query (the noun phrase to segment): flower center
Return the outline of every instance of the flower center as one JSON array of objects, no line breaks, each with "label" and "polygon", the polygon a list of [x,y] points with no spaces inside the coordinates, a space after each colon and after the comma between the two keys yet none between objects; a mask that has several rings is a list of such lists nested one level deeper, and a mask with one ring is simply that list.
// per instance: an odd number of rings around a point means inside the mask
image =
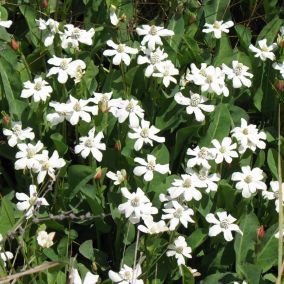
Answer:
[{"label": "flower center", "polygon": [[155,161],[149,161],[146,167],[148,170],[154,171],[155,169],[156,164]]},{"label": "flower center", "polygon": [[226,147],[225,146],[221,146],[219,150],[221,153],[225,153],[226,151]]},{"label": "flower center", "polygon": [[191,96],[191,98],[190,103],[192,107],[197,107],[199,105],[200,101],[200,96],[197,94],[195,94]]},{"label": "flower center", "polygon": [[33,197],[30,197],[29,201],[30,205],[35,205],[37,201],[37,197],[35,196],[31,196]]},{"label": "flower center", "polygon": [[18,124],[14,126],[13,129],[13,130],[16,135],[20,135],[22,131],[22,129],[21,125]]},{"label": "flower center", "polygon": [[247,184],[251,183],[253,181],[253,177],[251,175],[247,175],[244,180]]},{"label": "flower center", "polygon": [[182,246],[178,246],[177,248],[176,246],[176,251],[178,254],[182,254],[183,250],[183,247]]},{"label": "flower center", "polygon": [[79,103],[80,102],[76,102],[73,107],[73,110],[77,112],[81,111],[81,107]]},{"label": "flower center", "polygon": [[36,82],[34,86],[34,90],[39,91],[42,89],[42,82],[40,81],[38,82]]},{"label": "flower center", "polygon": [[89,138],[87,139],[86,140],[84,144],[86,147],[91,148],[93,147],[93,139]]},{"label": "flower center", "polygon": [[276,191],[274,193],[274,198],[277,199],[279,198],[279,193],[280,192]]},{"label": "flower center", "polygon": [[138,207],[140,203],[140,201],[139,197],[136,197],[131,200],[131,205],[134,207]]},{"label": "flower center", "polygon": [[140,133],[141,137],[146,138],[148,138],[149,134],[149,128],[142,128],[142,131]]},{"label": "flower center", "polygon": [[129,271],[125,271],[124,274],[124,279],[127,280],[131,281],[132,279],[132,273]]},{"label": "flower center", "polygon": [[208,153],[207,148],[203,147],[202,147],[199,152],[198,155],[198,157],[202,159],[206,159],[208,155]]},{"label": "flower center", "polygon": [[227,219],[224,219],[224,220],[220,222],[220,227],[223,229],[228,229],[230,223],[229,222]]},{"label": "flower center", "polygon": [[68,67],[68,61],[65,59],[63,59],[60,64],[60,68],[63,70],[66,70]]},{"label": "flower center", "polygon": [[76,39],[78,39],[80,36],[80,32],[81,32],[79,28],[74,28],[73,32],[72,33],[71,38]]},{"label": "flower center", "polygon": [[155,25],[152,25],[149,32],[152,36],[156,35],[158,31]]},{"label": "flower center", "polygon": [[183,187],[188,188],[190,188],[192,186],[192,182],[190,178],[186,178],[183,183]]},{"label": "flower center", "polygon": [[158,63],[162,60],[160,60],[160,56],[155,52],[153,53],[151,53],[150,58],[151,64],[153,64],[153,65]]},{"label": "flower center", "polygon": [[126,108],[126,109],[128,112],[132,112],[134,110],[134,106],[133,102],[129,102],[129,103]]},{"label": "flower center", "polygon": [[49,162],[47,161],[42,164],[42,169],[47,171],[49,168]]},{"label": "flower center", "polygon": [[199,72],[199,74],[205,77],[207,76],[206,70],[205,69],[201,69]]},{"label": "flower center", "polygon": [[35,153],[34,149],[27,149],[27,158],[31,159],[32,158],[35,156],[36,152]]},{"label": "flower center", "polygon": [[239,63],[234,70],[234,73],[238,76],[242,74],[242,72],[243,64]]},{"label": "flower center", "polygon": [[213,28],[216,29],[220,29],[221,28],[221,24],[217,21],[216,20],[213,24]]},{"label": "flower center", "polygon": [[269,50],[267,46],[264,46],[260,49],[264,52],[269,52]]},{"label": "flower center", "polygon": [[125,52],[125,44],[119,44],[117,48],[117,52],[121,53]]},{"label": "flower center", "polygon": [[213,82],[213,79],[211,75],[206,74],[206,81],[209,85],[210,84]]},{"label": "flower center", "polygon": [[176,210],[174,214],[174,217],[179,219],[183,214],[183,210],[184,212],[183,208],[180,208],[176,209]]},{"label": "flower center", "polygon": [[244,128],[242,132],[243,132],[244,135],[248,135],[249,133],[248,128]]}]

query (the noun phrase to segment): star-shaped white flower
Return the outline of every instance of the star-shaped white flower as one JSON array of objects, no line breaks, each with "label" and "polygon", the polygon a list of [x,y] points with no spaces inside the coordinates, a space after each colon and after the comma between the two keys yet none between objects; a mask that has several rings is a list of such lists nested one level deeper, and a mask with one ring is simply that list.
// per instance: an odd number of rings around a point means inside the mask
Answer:
[{"label": "star-shaped white flower", "polygon": [[119,185],[125,182],[127,178],[127,175],[126,170],[122,169],[121,171],[118,171],[115,173],[111,171],[107,172],[106,175],[106,176],[112,180],[113,180],[115,185]]},{"label": "star-shaped white flower", "polygon": [[99,132],[95,137],[95,127],[94,127],[88,132],[88,136],[81,137],[79,138],[80,142],[80,144],[75,146],[75,153],[78,154],[80,153],[83,158],[86,159],[90,154],[91,153],[94,158],[99,162],[101,162],[103,156],[101,151],[107,150],[106,149],[106,145],[103,143],[101,143],[101,139],[104,138],[103,132]]},{"label": "star-shaped white flower", "polygon": [[44,230],[41,230],[37,235],[37,241],[40,246],[44,248],[48,248],[52,246],[54,244],[53,240],[55,235],[55,232],[52,232],[48,233]]},{"label": "star-shaped white flower", "polygon": [[[273,191],[268,191],[264,190],[262,193],[263,197],[266,199],[271,200],[275,200],[275,207],[277,212],[279,212],[279,181],[272,181],[270,182],[270,186],[272,190]],[[282,188],[282,196],[283,206],[284,204],[284,184],[283,182],[281,186]]]},{"label": "star-shaped white flower", "polygon": [[61,32],[59,30],[59,22],[56,21],[52,19],[51,18],[46,21],[40,18],[39,20],[35,20],[40,30],[46,31],[46,35],[44,41],[44,45],[47,47],[53,44],[54,38],[56,34],[61,34]]},{"label": "star-shaped white flower", "polygon": [[106,44],[114,49],[108,49],[103,52],[104,57],[105,56],[109,56],[113,57],[112,63],[115,65],[120,65],[122,60],[127,66],[130,64],[131,59],[129,55],[130,54],[136,54],[138,53],[138,49],[129,47],[124,44],[115,44],[112,40],[108,40]]},{"label": "star-shaped white flower", "polygon": [[269,59],[273,61],[275,60],[275,55],[272,51],[277,47],[277,44],[273,43],[272,45],[268,46],[267,43],[267,39],[263,39],[257,42],[260,48],[256,48],[254,45],[250,44],[249,47],[250,50],[255,53],[255,57],[257,58],[259,57],[262,61],[266,61],[266,59]]},{"label": "star-shaped white flower", "polygon": [[170,82],[177,84],[177,80],[172,76],[174,76],[179,74],[179,71],[170,60],[166,60],[156,64],[155,66],[156,68],[156,72],[152,74],[153,77],[157,77],[162,78],[162,81],[165,87],[168,87],[170,84]]},{"label": "star-shaped white flower", "polygon": [[111,270],[109,271],[108,275],[111,280],[116,283],[123,284],[144,284],[144,282],[142,279],[138,279],[142,272],[140,263],[138,263],[135,267],[134,271],[133,268],[130,267],[125,264],[123,266],[118,273],[115,272]]},{"label": "star-shaped white flower", "polygon": [[91,273],[91,272],[88,271],[85,276],[84,281],[81,280],[84,278],[81,278],[77,269],[73,268],[72,268],[71,272],[73,283],[74,284],[96,284],[98,282],[99,276]]},{"label": "star-shaped white flower", "polygon": [[235,231],[243,235],[243,234],[238,225],[234,224],[233,224],[236,220],[236,219],[225,211],[223,212],[217,212],[218,219],[211,213],[207,214],[206,219],[208,223],[214,224],[209,230],[209,237],[213,237],[221,233],[222,232],[226,241],[228,241],[228,242],[233,240],[232,231]]},{"label": "star-shaped white flower", "polygon": [[229,28],[230,28],[235,24],[231,21],[224,22],[223,20],[219,21],[216,20],[213,24],[205,23],[204,28],[202,31],[202,32],[207,33],[214,33],[214,37],[218,39],[220,39],[222,34],[222,32],[227,33],[229,33]]},{"label": "star-shaped white flower", "polygon": [[236,189],[242,191],[242,196],[245,198],[249,198],[258,190],[266,190],[267,188],[266,184],[262,181],[264,177],[263,175],[263,171],[259,168],[253,168],[252,170],[250,166],[244,166],[241,168],[243,172],[234,172],[231,179],[237,182],[236,185]]},{"label": "star-shaped white flower", "polygon": [[284,80],[284,61],[281,63],[275,63],[274,62],[273,67],[275,70],[279,70],[282,77]]},{"label": "star-shaped white flower", "polygon": [[151,234],[157,234],[165,232],[169,230],[169,229],[166,225],[165,221],[161,220],[159,222],[155,222],[154,223],[153,218],[151,215],[143,218],[144,224],[146,225],[139,225],[137,229],[147,234],[153,235]]},{"label": "star-shaped white flower", "polygon": [[162,174],[170,173],[169,166],[169,164],[162,165],[156,163],[156,157],[152,155],[148,154],[147,157],[147,161],[141,158],[137,157],[133,160],[137,163],[141,165],[142,166],[136,166],[133,171],[134,174],[138,176],[142,176],[143,175],[145,181],[151,181],[153,178],[153,173],[154,171],[158,172]]},{"label": "star-shaped white flower", "polygon": [[187,163],[187,167],[190,168],[192,168],[197,165],[208,169],[212,166],[210,166],[208,161],[215,159],[216,154],[215,153],[212,149],[205,147],[201,147],[197,146],[193,149],[189,148],[186,154],[194,157],[189,159]]},{"label": "star-shaped white flower", "polygon": [[214,149],[214,150],[216,154],[215,162],[218,164],[222,163],[224,159],[227,163],[231,163],[232,162],[232,158],[236,158],[238,157],[238,153],[235,151],[237,147],[237,144],[235,143],[232,144],[232,139],[229,137],[224,137],[221,143],[218,140],[214,139],[211,142],[215,148]]}]

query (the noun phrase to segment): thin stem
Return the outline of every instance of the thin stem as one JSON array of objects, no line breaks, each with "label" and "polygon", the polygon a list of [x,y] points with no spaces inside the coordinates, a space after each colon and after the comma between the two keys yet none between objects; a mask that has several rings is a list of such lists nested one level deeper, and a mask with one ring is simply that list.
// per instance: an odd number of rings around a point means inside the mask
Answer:
[{"label": "thin stem", "polygon": [[132,278],[132,282],[130,283],[134,283],[134,279],[136,279],[136,277],[137,277],[135,272],[137,259],[138,246],[140,234],[140,232],[137,228],[137,234],[135,247],[134,258],[133,271]]}]

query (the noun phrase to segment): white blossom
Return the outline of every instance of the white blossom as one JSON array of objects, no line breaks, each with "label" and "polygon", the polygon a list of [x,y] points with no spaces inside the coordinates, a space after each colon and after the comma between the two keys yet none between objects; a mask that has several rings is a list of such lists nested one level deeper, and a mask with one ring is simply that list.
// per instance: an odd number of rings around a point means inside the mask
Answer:
[{"label": "white blossom", "polygon": [[11,24],[12,26],[12,21],[10,20],[2,20],[2,16],[0,11],[0,26],[6,28],[10,28]]},{"label": "white blossom", "polygon": [[214,37],[218,39],[220,39],[222,34],[222,32],[227,33],[229,33],[229,28],[230,28],[235,24],[231,21],[224,22],[223,20],[219,21],[216,20],[213,24],[205,23],[204,28],[202,31],[202,32],[207,33],[214,33]]},{"label": "white blossom", "polygon": [[110,171],[106,173],[106,176],[112,180],[113,180],[115,185],[119,185],[125,182],[127,178],[127,174],[125,169],[120,170],[122,171],[118,171],[115,173]]},{"label": "white blossom", "polygon": [[237,144],[235,143],[232,144],[232,139],[229,137],[224,137],[221,143],[218,140],[214,139],[211,142],[215,148],[214,149],[214,150],[216,154],[215,162],[218,164],[222,163],[224,160],[228,163],[230,163],[232,162],[232,158],[236,158],[238,157],[238,153],[235,151],[237,147]]},{"label": "white blossom", "polygon": [[284,79],[284,61],[281,63],[275,63],[274,62],[273,67],[275,70],[279,70],[280,73],[283,79]]},{"label": "white blossom", "polygon": [[199,148],[201,147],[197,146],[193,149],[189,148],[187,151],[187,155],[194,156],[194,157],[189,159],[187,163],[187,167],[190,168],[191,168],[197,165],[208,169],[212,166],[210,166],[208,161],[215,159],[216,154],[215,153],[212,149],[205,147]]},{"label": "white blossom", "polygon": [[267,43],[267,39],[263,39],[258,41],[258,44],[260,48],[256,48],[254,45],[250,44],[249,47],[250,50],[255,53],[255,57],[257,58],[259,57],[262,61],[266,61],[266,59],[275,60],[275,56],[273,52],[272,52],[277,46],[277,44],[273,43],[272,45],[268,46]]},{"label": "white blossom", "polygon": [[91,273],[91,272],[88,271],[85,276],[84,281],[82,281],[82,279],[79,274],[78,270],[74,268],[72,268],[71,273],[72,276],[71,277],[73,281],[72,283],[75,284],[94,284],[98,283],[99,276]]},{"label": "white blossom", "polygon": [[139,225],[137,229],[147,234],[153,235],[151,234],[157,234],[165,232],[169,230],[169,229],[166,224],[165,221],[161,220],[159,222],[155,222],[154,223],[153,218],[151,215],[143,218],[144,224],[146,225]]},{"label": "white blossom", "polygon": [[40,30],[42,30],[46,31],[46,36],[44,40],[44,45],[47,47],[53,44],[55,34],[61,34],[61,32],[59,30],[59,22],[56,21],[52,19],[49,19],[46,21],[40,18],[39,20],[35,20]]},{"label": "white blossom", "polygon": [[111,99],[112,95],[112,92],[102,93],[93,92],[93,97],[88,100],[99,106],[99,109],[103,112],[108,112],[108,111],[115,115],[118,109],[118,108],[121,104],[122,99]]},{"label": "white blossom", "polygon": [[[277,212],[279,212],[279,181],[272,181],[270,182],[270,186],[272,190],[273,191],[268,191],[264,190],[262,193],[263,197],[266,199],[271,200],[275,200],[275,207]],[[282,190],[282,200],[284,206],[284,184],[283,182],[281,186]]]},{"label": "white blossom", "polygon": [[174,76],[179,74],[179,71],[170,60],[166,60],[156,64],[156,72],[152,74],[153,77],[157,77],[162,78],[162,81],[165,87],[168,87],[170,84],[170,82],[177,84],[177,80],[172,76]]},{"label": "white blossom", "polygon": [[110,8],[110,21],[112,25],[117,26],[119,22],[119,20],[116,13],[116,7],[115,5],[111,5]]},{"label": "white blossom", "polygon": [[[13,253],[9,251],[4,250],[2,246],[2,244],[0,244],[0,257],[4,263],[5,268],[6,266],[6,262],[14,257]],[[3,237],[1,233],[0,235],[0,242],[4,241],[3,240]]]},{"label": "white blossom", "polygon": [[55,232],[52,232],[48,233],[44,230],[42,230],[38,232],[37,237],[37,241],[40,246],[44,248],[48,248],[52,246],[54,244],[53,240],[55,235]]},{"label": "white blossom", "polygon": [[125,264],[123,266],[118,273],[115,272],[111,270],[109,271],[108,275],[111,280],[116,283],[123,284],[144,284],[144,282],[142,279],[138,279],[142,272],[140,263],[138,263],[135,267],[134,271],[133,268],[130,267]]}]

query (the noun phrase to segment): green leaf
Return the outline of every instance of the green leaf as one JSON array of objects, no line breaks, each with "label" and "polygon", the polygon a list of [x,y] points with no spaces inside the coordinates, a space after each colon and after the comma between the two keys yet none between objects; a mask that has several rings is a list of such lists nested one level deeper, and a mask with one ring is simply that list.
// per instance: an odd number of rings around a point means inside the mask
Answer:
[{"label": "green leaf", "polygon": [[86,241],[80,245],[79,250],[80,253],[86,258],[90,260],[92,260],[94,256],[93,243],[93,241],[92,240],[88,240]]},{"label": "green leaf", "polygon": [[280,28],[283,24],[283,20],[278,17],[280,16],[276,15],[266,26],[262,29],[257,38],[257,41],[266,38],[268,44],[272,44],[272,43]]},{"label": "green leaf", "polygon": [[252,35],[251,30],[247,27],[243,25],[238,24],[234,27],[237,34],[239,40],[241,44],[244,49],[248,49],[249,44],[250,46]]},{"label": "green leaf", "polygon": [[192,249],[193,251],[205,241],[208,236],[208,234],[207,230],[199,228],[197,228],[191,235],[186,238],[187,242]]},{"label": "green leaf", "polygon": [[62,135],[59,133],[53,133],[50,137],[52,140],[56,149],[60,155],[64,155],[68,150],[68,146],[62,141],[64,140]]},{"label": "green leaf", "polygon": [[219,66],[223,63],[228,64],[226,65],[231,65],[232,60],[233,56],[233,52],[229,38],[225,35],[223,35],[221,39],[217,42],[217,52],[216,56],[214,60],[214,64],[215,66]]},{"label": "green leaf", "polygon": [[174,35],[172,36],[168,39],[168,43],[171,48],[177,52],[182,38],[184,34],[185,29],[184,26],[184,20],[182,15],[174,15],[171,19],[167,28],[173,31],[174,31]]},{"label": "green leaf", "polygon": [[244,235],[238,234],[236,234],[234,245],[234,249],[236,254],[236,268],[237,272],[239,272],[242,265],[251,261],[252,256],[253,252],[254,254],[257,234],[257,229],[259,225],[259,224],[258,220],[256,216],[253,212],[249,213],[244,212],[244,214],[240,220],[240,229],[242,230],[243,234]]},{"label": "green leaf", "polygon": [[242,272],[242,274],[244,274],[245,279],[251,284],[259,284],[260,282],[261,268],[255,264],[245,263],[240,268]]},{"label": "green leaf", "polygon": [[187,266],[183,265],[181,265],[182,275],[183,282],[181,283],[186,284],[194,284],[195,282],[194,278],[192,274],[188,268]]},{"label": "green leaf", "polygon": [[225,11],[228,7],[230,3],[230,1],[216,0],[206,0],[201,4],[204,6],[205,18],[205,22],[207,23],[214,24],[212,23],[216,20],[219,20],[224,18],[224,13]]},{"label": "green leaf", "polygon": [[0,218],[1,219],[0,226],[0,233],[4,235],[6,235],[8,231],[12,228],[15,223],[14,213],[14,209],[12,203],[7,195],[1,198]]},{"label": "green leaf", "polygon": [[272,148],[271,148],[268,150],[267,159],[268,166],[271,172],[276,180],[278,179],[278,154],[276,150]]}]

